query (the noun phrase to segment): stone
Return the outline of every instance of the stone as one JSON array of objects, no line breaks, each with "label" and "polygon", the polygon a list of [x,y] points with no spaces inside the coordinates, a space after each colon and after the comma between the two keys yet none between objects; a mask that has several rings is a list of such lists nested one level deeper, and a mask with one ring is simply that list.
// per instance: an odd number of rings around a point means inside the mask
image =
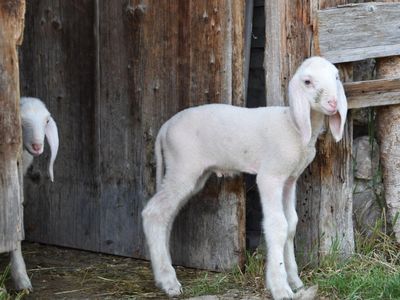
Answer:
[{"label": "stone", "polygon": [[383,186],[382,182],[380,182],[373,184],[371,180],[366,180],[354,179],[353,206],[353,218],[355,229],[360,232],[368,236],[372,233],[378,221],[381,219],[383,203]]},{"label": "stone", "polygon": [[368,136],[357,137],[353,142],[353,153],[355,161],[354,176],[357,179],[371,180],[375,178],[379,175],[379,146],[374,138],[371,143]]},{"label": "stone", "polygon": [[361,232],[368,236],[372,233],[372,231],[376,224],[380,220],[382,213],[382,207],[384,207],[383,198],[383,186],[379,168],[379,146],[374,138],[371,143],[369,136],[361,136],[363,137],[356,138],[353,143],[353,152],[355,164],[354,171],[353,207],[353,217],[355,229],[359,232]]}]

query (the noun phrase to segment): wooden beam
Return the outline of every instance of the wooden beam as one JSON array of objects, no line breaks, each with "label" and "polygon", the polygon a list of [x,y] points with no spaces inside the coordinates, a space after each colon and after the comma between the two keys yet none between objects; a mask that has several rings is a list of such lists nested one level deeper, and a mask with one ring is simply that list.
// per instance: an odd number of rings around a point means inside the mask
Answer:
[{"label": "wooden beam", "polygon": [[344,86],[348,102],[349,109],[377,106],[391,105],[400,103],[400,79],[381,79],[377,80],[373,80],[357,82],[352,82],[344,83]]},{"label": "wooden beam", "polygon": [[377,57],[400,55],[400,3],[364,3],[362,4],[354,4],[331,9],[321,10],[317,10],[316,31],[315,38],[316,54],[323,56],[334,63],[354,61]]},{"label": "wooden beam", "polygon": [[[384,188],[384,198],[386,202],[388,220],[392,227],[396,239],[400,244],[400,201],[399,197],[400,191],[400,148],[398,142],[400,138],[400,105],[394,105],[389,107],[383,107],[377,110],[377,134],[380,146],[380,160],[382,172]],[[400,77],[400,56],[377,59],[376,74],[378,78],[387,78]],[[398,91],[397,100],[400,100],[400,93]]]}]

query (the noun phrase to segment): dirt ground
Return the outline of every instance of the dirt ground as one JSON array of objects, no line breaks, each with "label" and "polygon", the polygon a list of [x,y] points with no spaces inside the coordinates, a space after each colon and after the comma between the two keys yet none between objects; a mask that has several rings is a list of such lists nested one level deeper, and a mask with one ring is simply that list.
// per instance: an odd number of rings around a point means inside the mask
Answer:
[{"label": "dirt ground", "polygon": [[[29,295],[22,299],[168,299],[154,285],[149,262],[127,258],[89,252],[31,243],[23,243],[23,250],[28,272],[35,290]],[[178,267],[177,274],[183,286],[188,286],[197,278],[205,275],[204,271]],[[222,296],[207,299],[261,299],[259,296],[243,292],[232,290]],[[9,260],[8,254],[0,254],[0,270],[4,270]],[[7,280],[7,290],[12,290],[12,282]],[[184,299],[189,297],[180,297]]]}]

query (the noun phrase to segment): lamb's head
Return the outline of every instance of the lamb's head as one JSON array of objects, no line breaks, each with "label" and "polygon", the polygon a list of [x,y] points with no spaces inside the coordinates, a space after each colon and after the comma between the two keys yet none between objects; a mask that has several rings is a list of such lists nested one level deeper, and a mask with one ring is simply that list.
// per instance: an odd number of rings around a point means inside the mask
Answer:
[{"label": "lamb's head", "polygon": [[307,145],[311,138],[311,124],[310,115],[311,109],[329,116],[329,126],[332,134],[336,141],[341,140],[347,113],[347,102],[342,83],[340,82],[338,70],[332,63],[321,57],[311,57],[303,62],[294,75],[289,84],[289,100],[292,113],[296,124],[302,136],[303,143]]},{"label": "lamb's head", "polygon": [[44,137],[46,136],[51,152],[51,156],[49,166],[49,173],[51,181],[53,181],[53,165],[58,152],[59,140],[57,126],[43,102],[36,98],[26,97],[21,97],[20,106],[21,120],[22,124],[23,144],[24,149],[34,156],[38,156],[43,153],[44,147]]}]

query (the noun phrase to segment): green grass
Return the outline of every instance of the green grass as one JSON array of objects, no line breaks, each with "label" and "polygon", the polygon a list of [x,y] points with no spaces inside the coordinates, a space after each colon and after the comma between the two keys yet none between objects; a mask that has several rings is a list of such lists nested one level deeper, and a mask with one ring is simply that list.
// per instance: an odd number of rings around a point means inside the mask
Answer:
[{"label": "green grass", "polygon": [[3,272],[4,273],[0,273],[0,300],[9,300],[13,299],[16,300],[20,300],[24,298],[24,296],[28,294],[30,292],[26,291],[22,291],[17,293],[9,294],[7,290],[6,289],[5,284],[8,279],[10,276],[10,265],[7,265],[7,266]]},{"label": "green grass", "polygon": [[0,300],[7,300],[11,298],[11,297],[8,293],[5,287],[5,283],[8,277],[9,277],[10,268],[9,264],[1,275],[0,273]]},{"label": "green grass", "polygon": [[243,270],[238,267],[234,269],[232,273],[236,283],[245,286],[249,286],[253,287],[257,289],[263,289],[264,285],[265,261],[265,252],[259,248],[252,253],[246,251],[246,262]]},{"label": "green grass", "polygon": [[200,277],[196,279],[187,287],[186,286],[184,291],[185,295],[194,297],[195,296],[215,294],[220,294],[226,292],[232,284],[232,279],[230,274],[217,273],[206,273]]},{"label": "green grass", "polygon": [[[384,218],[375,225],[370,236],[359,233],[355,233],[356,253],[344,261],[339,252],[340,246],[338,241],[333,243],[330,253],[321,260],[319,266],[314,268],[308,267],[301,271],[301,277],[307,286],[319,285],[318,295],[330,299],[351,300],[400,299],[400,246],[391,234],[387,234]],[[248,253],[244,270],[238,268],[228,273],[204,273],[197,279],[186,285],[185,296],[194,296],[223,293],[230,289],[247,290],[258,294],[265,295],[264,285],[265,255],[262,250],[257,250],[253,253]]]},{"label": "green grass", "polygon": [[333,299],[353,300],[360,299],[364,300],[381,299],[400,299],[400,247],[396,242],[392,236],[381,231],[382,225],[379,221],[374,228],[372,235],[368,237],[356,232],[356,253],[346,260],[342,262],[335,251],[327,256],[320,262],[320,266],[315,269],[303,270],[303,277],[307,284],[319,284],[319,294]]}]

